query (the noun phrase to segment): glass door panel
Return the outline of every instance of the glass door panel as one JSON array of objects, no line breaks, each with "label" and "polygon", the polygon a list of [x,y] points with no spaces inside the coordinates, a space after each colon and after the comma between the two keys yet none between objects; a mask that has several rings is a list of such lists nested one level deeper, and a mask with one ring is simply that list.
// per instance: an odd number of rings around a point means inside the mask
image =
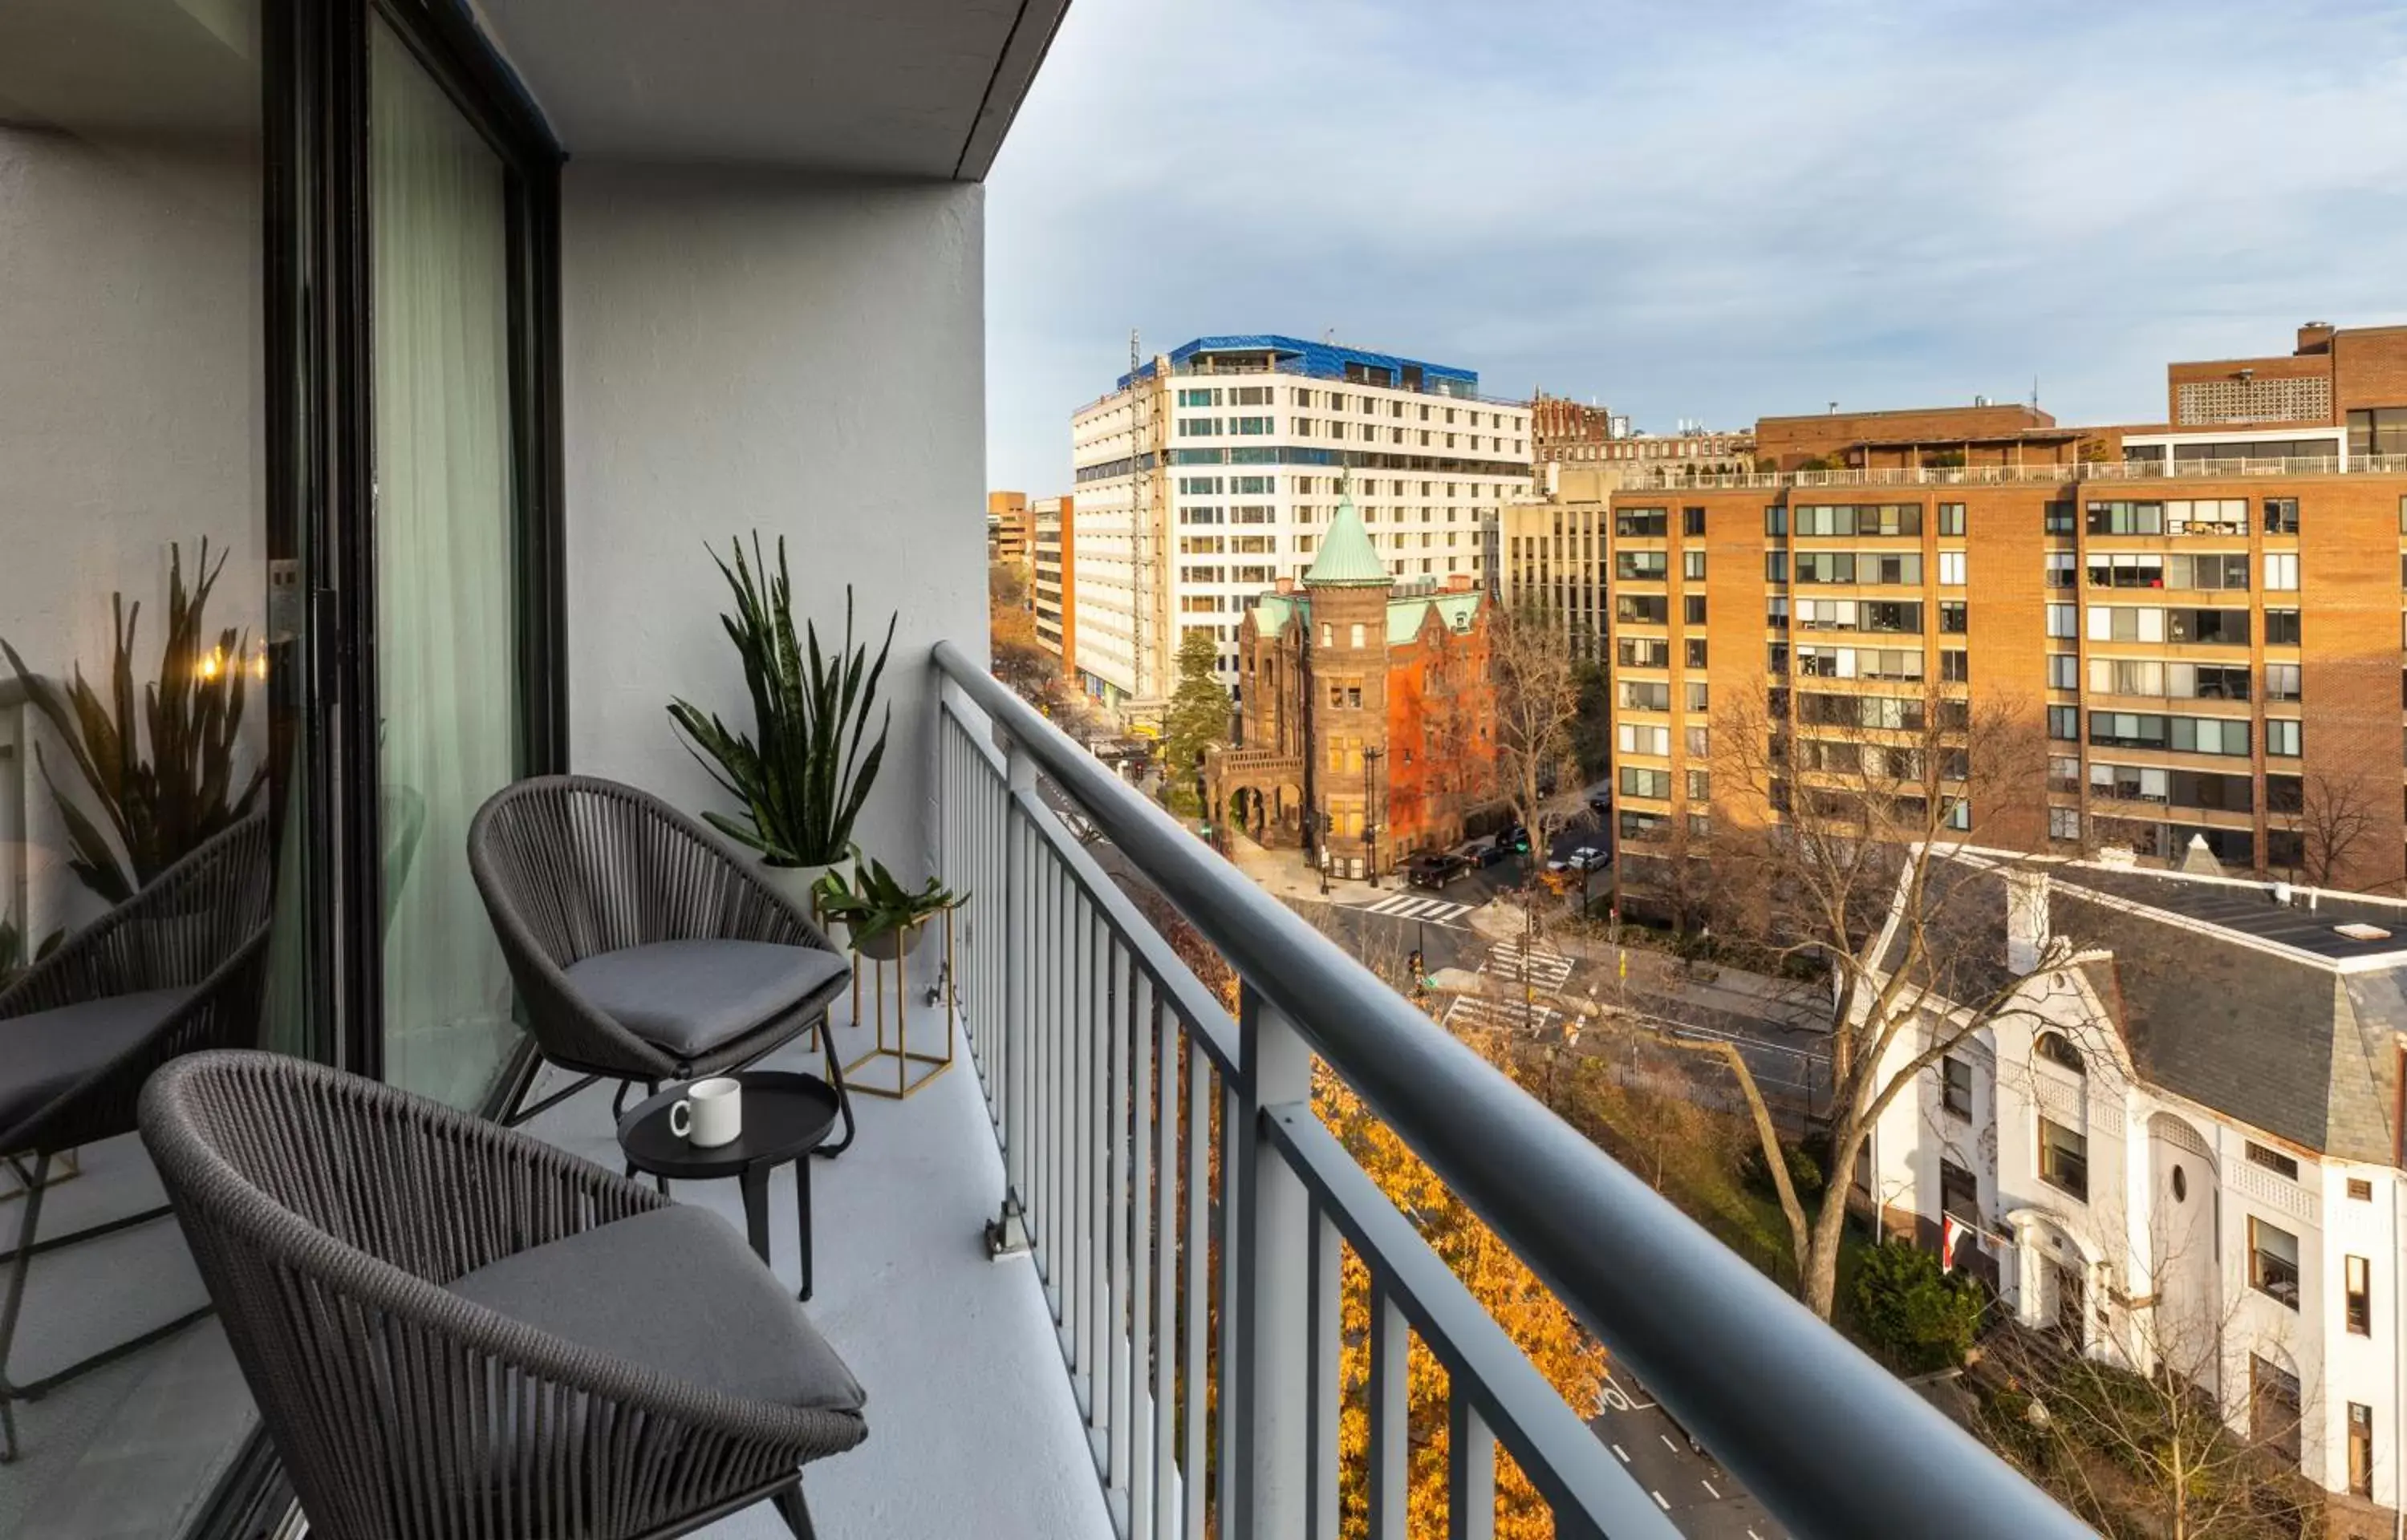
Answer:
[{"label": "glass door panel", "polygon": [[504,163],[399,38],[377,21],[371,38],[369,184],[375,459],[376,643],[382,870],[384,1058],[387,1081],[460,1106],[475,1106],[492,1084],[516,1037],[509,978],[465,865],[466,827],[483,799],[518,776],[523,758],[515,555],[519,541],[511,398],[508,191]]}]

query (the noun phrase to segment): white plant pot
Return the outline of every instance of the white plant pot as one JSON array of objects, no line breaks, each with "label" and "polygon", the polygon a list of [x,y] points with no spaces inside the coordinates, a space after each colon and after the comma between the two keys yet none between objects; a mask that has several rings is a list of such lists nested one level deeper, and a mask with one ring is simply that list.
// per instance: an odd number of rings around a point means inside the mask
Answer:
[{"label": "white plant pot", "polygon": [[759,864],[760,876],[768,885],[816,923],[819,920],[812,891],[826,873],[843,869],[843,862],[816,865],[778,865],[764,861]]}]

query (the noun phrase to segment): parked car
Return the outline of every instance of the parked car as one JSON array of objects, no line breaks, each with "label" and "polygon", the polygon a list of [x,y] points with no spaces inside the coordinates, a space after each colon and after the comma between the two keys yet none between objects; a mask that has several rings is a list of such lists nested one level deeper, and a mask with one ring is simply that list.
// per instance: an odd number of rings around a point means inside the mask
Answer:
[{"label": "parked car", "polygon": [[1409,885],[1437,890],[1470,870],[1470,862],[1461,856],[1449,854],[1425,853],[1413,856],[1405,865],[1405,873]]},{"label": "parked car", "polygon": [[1492,837],[1483,837],[1460,845],[1454,854],[1464,861],[1469,868],[1483,869],[1497,864],[1508,858],[1513,852]]},{"label": "parked car", "polygon": [[1547,868],[1550,871],[1588,871],[1602,869],[1609,863],[1605,852],[1595,846],[1580,846],[1564,855],[1548,859]]},{"label": "parked car", "polygon": [[1587,806],[1591,814],[1601,822],[1609,817],[1612,806],[1610,792],[1591,794],[1587,799]]}]

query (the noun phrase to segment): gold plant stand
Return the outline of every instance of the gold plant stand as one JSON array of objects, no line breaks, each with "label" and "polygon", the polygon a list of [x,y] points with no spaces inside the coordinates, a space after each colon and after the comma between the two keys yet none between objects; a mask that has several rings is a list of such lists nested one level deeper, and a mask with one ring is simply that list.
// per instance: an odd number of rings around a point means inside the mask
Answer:
[{"label": "gold plant stand", "polygon": [[[953,997],[954,962],[954,911],[944,911],[945,958],[936,1009],[943,1018],[945,1043],[942,1054],[912,1051],[907,1047],[907,952],[898,945],[892,958],[866,955],[856,947],[852,983],[853,1019],[858,1025],[862,1019],[862,961],[875,965],[875,982],[872,987],[876,1022],[876,1047],[843,1067],[847,1091],[896,1101],[909,1097],[952,1067],[955,1058]],[[887,981],[890,972],[893,982],[893,1041],[888,1042]]]}]

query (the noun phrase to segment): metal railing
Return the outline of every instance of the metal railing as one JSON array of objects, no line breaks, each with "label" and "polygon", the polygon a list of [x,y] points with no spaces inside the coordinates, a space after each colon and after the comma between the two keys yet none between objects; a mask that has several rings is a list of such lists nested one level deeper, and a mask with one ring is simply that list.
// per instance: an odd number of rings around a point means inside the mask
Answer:
[{"label": "metal railing", "polygon": [[1727,489],[1787,489],[1861,487],[1936,487],[2147,481],[2297,475],[2407,473],[2407,455],[2353,455],[2343,457],[2264,457],[2207,459],[2121,460],[2051,464],[1862,468],[1787,472],[1686,473],[1676,464],[1633,466],[1619,490],[1631,492]]},{"label": "metal railing", "polygon": [[[1171,820],[948,643],[934,647],[940,874],[970,894],[958,955],[966,1033],[1004,1155],[1011,1213],[1024,1225],[1117,1529],[1125,1535],[1335,1540],[1340,1504],[1341,1259],[1349,1246],[1368,1272],[1367,1448],[1360,1472],[1373,1537],[1401,1540],[1408,1482],[1407,1343],[1417,1336],[1447,1371],[1450,1536],[1491,1533],[1495,1449],[1510,1454],[1569,1536],[1674,1536],[1678,1532],[1312,1112],[1311,1078],[1317,1053],[1792,1533],[1802,1536],[2087,1534],[2083,1526],[1771,1282]],[[1234,1018],[1039,796],[1039,771],[1238,975]]]}]

